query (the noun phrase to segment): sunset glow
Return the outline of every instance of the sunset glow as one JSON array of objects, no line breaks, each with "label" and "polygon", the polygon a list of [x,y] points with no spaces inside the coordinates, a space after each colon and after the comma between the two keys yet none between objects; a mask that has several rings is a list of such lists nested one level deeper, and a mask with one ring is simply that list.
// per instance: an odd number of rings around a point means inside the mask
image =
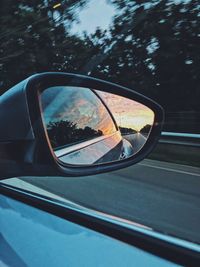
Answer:
[{"label": "sunset glow", "polygon": [[97,92],[101,97],[109,108],[113,115],[118,125],[119,126],[124,127],[131,128],[137,131],[139,131],[146,125],[152,125],[154,120],[154,114],[152,110],[142,104],[139,103],[121,96],[116,95],[104,92],[97,91]]}]

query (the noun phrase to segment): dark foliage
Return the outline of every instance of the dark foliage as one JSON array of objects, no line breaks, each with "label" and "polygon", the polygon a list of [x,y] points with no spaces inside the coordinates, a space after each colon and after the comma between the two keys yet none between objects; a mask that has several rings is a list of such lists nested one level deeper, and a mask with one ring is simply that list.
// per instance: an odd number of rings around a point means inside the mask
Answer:
[{"label": "dark foliage", "polygon": [[139,0],[135,1],[125,0],[110,0],[109,2],[114,5],[119,12],[113,19],[113,23],[107,31],[99,29],[93,34],[85,34],[81,37],[70,32],[72,22],[78,19],[78,13],[89,1],[65,0],[60,1],[61,5],[55,11],[54,6],[58,2],[53,0],[46,1],[38,0],[27,1],[7,0],[2,0],[0,12],[0,94],[19,81],[36,72],[49,71],[62,71],[73,72],[91,75],[121,84],[143,93],[159,102],[164,108],[166,112],[166,122],[164,130],[190,132],[200,132],[200,36],[199,32],[200,26],[200,8],[198,0],[173,2],[169,0],[153,1]]},{"label": "dark foliage", "polygon": [[97,137],[102,136],[103,133],[99,130],[97,131],[87,126],[83,129],[81,128],[77,128],[76,124],[72,122],[61,120],[63,121],[54,122],[50,122],[47,126],[47,130],[49,138],[50,141],[53,148],[60,148],[60,147],[74,144],[78,143]]}]

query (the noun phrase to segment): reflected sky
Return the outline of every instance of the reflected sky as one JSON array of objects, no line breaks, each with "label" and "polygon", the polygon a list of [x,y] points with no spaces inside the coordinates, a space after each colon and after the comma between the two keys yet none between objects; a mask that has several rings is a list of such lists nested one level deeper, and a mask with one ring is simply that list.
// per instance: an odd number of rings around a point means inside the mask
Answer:
[{"label": "reflected sky", "polygon": [[[125,155],[130,155],[126,153],[128,147],[134,147],[134,153],[136,153],[144,144],[151,129],[154,118],[154,113],[147,107],[137,102],[124,97],[91,89],[72,86],[59,86],[48,88],[41,93],[41,103],[44,121],[48,133],[49,139],[54,149],[64,149],[69,148],[70,145],[76,145],[95,138],[105,136],[113,137],[113,133],[118,133],[122,141],[124,142],[120,143],[120,151],[117,152],[117,159]],[[103,150],[99,148],[96,145],[94,151],[90,149],[91,155],[95,163],[97,161],[96,152]],[[84,158],[83,154],[80,154],[80,148],[76,154],[76,160],[78,155],[82,158],[79,163],[83,161],[82,157]],[[113,156],[116,152],[116,149],[113,154],[109,151],[115,148],[111,148],[106,153],[111,153]],[[102,147],[102,139],[99,146]],[[111,138],[108,144],[111,145]],[[123,148],[121,152],[121,143]],[[115,122],[118,126],[116,128]],[[141,132],[139,134],[135,132]]]},{"label": "reflected sky", "polygon": [[[88,126],[96,130],[101,130],[105,134],[110,134],[116,130],[113,122],[108,112],[97,96],[90,89],[77,87],[65,86],[61,87],[54,87],[46,89],[42,94],[42,106],[44,111],[45,123],[67,120],[77,124],[80,129]],[[147,124],[152,125],[154,120],[154,112],[147,107],[133,100],[106,92],[96,91],[100,97],[104,100],[109,109],[112,113],[116,121],[118,126],[129,128],[139,131]]]},{"label": "reflected sky", "polygon": [[124,97],[104,92],[98,91],[97,92],[103,99],[108,106],[112,113],[116,121],[119,126],[124,127],[131,128],[137,131],[139,131],[146,125],[152,125],[154,120],[154,112],[150,109],[142,104]]},{"label": "reflected sky", "polygon": [[45,121],[46,126],[51,122],[68,121],[72,122],[77,125],[77,128],[82,128],[89,127],[97,131],[100,130],[105,135],[110,134],[116,131],[116,128],[110,116],[110,115],[101,101],[95,94],[94,92],[87,88],[64,86],[60,86],[56,87],[52,87],[45,90],[41,95],[43,114]]}]

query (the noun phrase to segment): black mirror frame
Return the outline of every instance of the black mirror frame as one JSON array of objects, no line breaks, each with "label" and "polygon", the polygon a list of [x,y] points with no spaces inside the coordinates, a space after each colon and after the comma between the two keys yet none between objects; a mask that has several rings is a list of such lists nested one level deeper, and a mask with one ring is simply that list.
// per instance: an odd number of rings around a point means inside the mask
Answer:
[{"label": "black mirror frame", "polygon": [[[130,166],[144,159],[152,150],[159,139],[162,128],[164,117],[164,112],[162,107],[152,100],[130,89],[109,82],[94,78],[77,74],[54,72],[45,72],[47,73],[36,74],[30,77],[7,92],[0,103],[4,111],[0,117],[0,125],[5,124],[5,114],[7,113],[9,129],[10,134],[7,141],[5,131],[0,134],[0,143],[21,144],[23,148],[20,155],[15,151],[18,156],[17,159],[21,158],[17,163],[13,162],[13,168],[10,172],[11,167],[8,161],[7,165],[0,162],[0,171],[2,168],[5,177],[22,176],[26,175],[45,176],[81,176],[92,175],[116,170]],[[65,164],[57,159],[54,153],[49,140],[48,135],[43,123],[41,112],[40,93],[48,87],[59,86],[66,85],[84,87],[120,95],[131,99],[147,106],[155,113],[154,122],[149,137],[147,141],[140,151],[131,157],[120,161],[98,164],[100,165],[86,166]],[[10,111],[8,106],[11,102],[13,107]],[[18,128],[14,127],[18,121]],[[15,107],[19,111],[15,113]],[[12,121],[15,121],[14,125],[12,127]]]}]

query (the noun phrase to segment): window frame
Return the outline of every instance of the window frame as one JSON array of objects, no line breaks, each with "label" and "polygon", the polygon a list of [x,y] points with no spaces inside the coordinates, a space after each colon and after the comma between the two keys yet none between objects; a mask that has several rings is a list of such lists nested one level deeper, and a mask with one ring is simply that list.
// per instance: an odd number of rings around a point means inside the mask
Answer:
[{"label": "window frame", "polygon": [[[181,246],[170,240],[174,237],[169,237],[169,240],[159,238],[153,235],[148,234],[144,232],[128,228],[121,225],[115,221],[106,220],[106,214],[100,218],[91,213],[89,214],[79,211],[73,209],[68,206],[59,204],[59,202],[52,201],[50,198],[42,196],[39,194],[34,193],[8,185],[6,185],[0,182],[0,190],[2,195],[6,196],[30,206],[34,207],[42,211],[49,213],[66,220],[77,224],[95,231],[125,243],[143,250],[161,258],[169,261],[174,263],[186,266],[199,266],[200,259],[200,255],[199,251],[196,251],[190,247],[186,246]],[[168,237],[168,236],[164,235],[164,237]]]}]

